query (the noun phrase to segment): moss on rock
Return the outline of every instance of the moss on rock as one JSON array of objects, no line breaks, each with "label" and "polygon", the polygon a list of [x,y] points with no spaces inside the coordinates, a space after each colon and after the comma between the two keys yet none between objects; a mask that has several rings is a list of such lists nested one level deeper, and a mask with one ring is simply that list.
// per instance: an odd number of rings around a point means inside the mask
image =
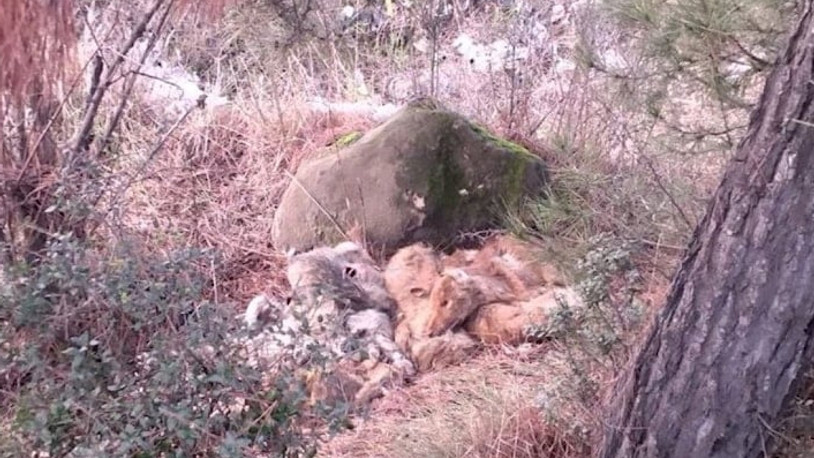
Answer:
[{"label": "moss on rock", "polygon": [[412,242],[423,241],[435,244],[446,244],[463,232],[485,229],[499,225],[501,206],[522,204],[524,196],[540,195],[547,180],[547,172],[542,160],[521,146],[496,136],[457,113],[445,109],[431,99],[420,99],[405,106],[389,120],[334,154],[322,155],[302,165],[295,176],[308,191],[307,195],[297,186],[290,186],[284,195],[275,218],[273,233],[275,246],[283,250],[290,248],[305,249],[328,242],[329,234],[335,234],[335,223],[325,216],[326,211],[345,229],[358,225],[365,227],[367,241],[388,251]]},{"label": "moss on rock", "polygon": [[363,136],[362,132],[356,131],[351,132],[347,133],[340,136],[333,142],[333,146],[339,147],[341,148],[349,146],[359,140]]},{"label": "moss on rock", "polygon": [[471,122],[471,127],[473,131],[488,141],[492,142],[498,147],[514,153],[536,157],[535,155],[531,153],[528,149],[516,143],[495,135],[477,123]]}]

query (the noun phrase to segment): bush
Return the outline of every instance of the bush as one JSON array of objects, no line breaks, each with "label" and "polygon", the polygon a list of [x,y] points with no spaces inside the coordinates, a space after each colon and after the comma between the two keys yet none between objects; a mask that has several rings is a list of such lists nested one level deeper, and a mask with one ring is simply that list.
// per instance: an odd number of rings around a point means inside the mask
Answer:
[{"label": "bush", "polygon": [[61,236],[47,247],[46,255],[38,266],[17,266],[6,270],[7,286],[0,299],[3,345],[0,351],[2,390],[10,394],[2,403],[14,417],[3,419],[12,431],[1,452],[14,455],[37,449],[53,456],[155,456],[166,452],[179,456],[243,456],[251,449],[288,457],[314,453],[315,433],[306,434],[303,412],[306,400],[303,384],[289,371],[274,372],[271,385],[264,384],[261,370],[249,366],[235,339],[244,335],[229,308],[206,299],[212,285],[201,266],[217,266],[217,254],[203,250],[187,250],[160,255],[147,255],[134,245],[122,242],[108,250],[94,250],[69,236]]},{"label": "bush", "polygon": [[[621,365],[616,361],[620,348],[625,348],[630,336],[637,332],[645,308],[636,296],[643,281],[631,258],[636,248],[635,243],[604,234],[599,234],[590,240],[588,253],[577,262],[577,282],[575,286],[583,302],[579,307],[562,301],[558,311],[543,325],[530,328],[528,332],[532,338],[541,339],[555,338],[561,343],[562,357],[568,370],[561,374],[558,383],[554,383],[538,394],[538,405],[546,411],[550,422],[557,423],[556,412],[561,407],[552,402],[565,400],[584,406],[589,410],[600,402],[600,374],[618,371]],[[584,425],[572,424],[578,429]],[[625,356],[624,352],[620,358],[623,363]]]}]

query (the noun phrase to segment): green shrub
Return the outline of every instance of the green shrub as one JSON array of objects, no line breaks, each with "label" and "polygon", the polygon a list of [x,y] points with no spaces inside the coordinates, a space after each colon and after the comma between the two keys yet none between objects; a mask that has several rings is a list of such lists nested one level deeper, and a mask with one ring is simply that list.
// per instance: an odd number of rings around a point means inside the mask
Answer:
[{"label": "green shrub", "polygon": [[49,244],[44,259],[36,266],[15,266],[6,270],[7,287],[0,298],[2,348],[0,358],[3,391],[13,393],[1,402],[12,417],[2,419],[10,430],[9,439],[3,442],[0,455],[37,450],[56,456],[244,456],[250,449],[280,456],[300,456],[314,454],[315,437],[304,429],[303,414],[306,398],[302,382],[284,367],[275,368],[271,385],[264,383],[261,371],[248,365],[235,340],[247,336],[232,308],[206,300],[212,283],[202,266],[218,266],[215,253],[199,250],[147,255],[134,244],[121,243],[108,250],[93,249],[66,235]]}]

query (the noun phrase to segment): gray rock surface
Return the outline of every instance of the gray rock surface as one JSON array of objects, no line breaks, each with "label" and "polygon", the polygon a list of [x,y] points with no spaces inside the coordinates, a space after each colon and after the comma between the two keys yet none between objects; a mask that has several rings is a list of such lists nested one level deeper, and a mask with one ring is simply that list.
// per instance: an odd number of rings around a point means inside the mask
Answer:
[{"label": "gray rock surface", "polygon": [[520,146],[493,136],[461,115],[446,109],[431,99],[421,99],[408,104],[397,112],[386,122],[367,133],[349,146],[328,148],[302,164],[283,196],[275,216],[272,238],[277,249],[284,251],[294,249],[301,251],[338,242],[356,225],[362,230],[370,249],[389,253],[407,244],[420,241],[438,245],[448,243],[460,233],[495,227],[498,213],[507,205],[516,206],[526,197],[543,195],[547,174],[543,161]]}]

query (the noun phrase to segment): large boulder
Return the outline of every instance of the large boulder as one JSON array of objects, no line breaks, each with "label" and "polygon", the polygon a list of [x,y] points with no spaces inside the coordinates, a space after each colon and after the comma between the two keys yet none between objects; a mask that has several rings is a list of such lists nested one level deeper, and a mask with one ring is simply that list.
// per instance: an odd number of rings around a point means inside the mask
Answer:
[{"label": "large boulder", "polygon": [[422,99],[410,103],[394,114],[388,121],[367,133],[349,146],[329,148],[301,165],[284,195],[275,215],[272,237],[276,248],[286,251],[292,248],[300,251],[341,241],[354,225],[362,230],[370,247],[388,253],[410,243],[421,241],[439,245],[448,243],[460,233],[491,228],[498,222],[499,212],[522,202],[525,197],[542,195],[547,179],[546,168],[541,159],[518,145],[495,137],[457,113],[448,111],[432,100]]}]

